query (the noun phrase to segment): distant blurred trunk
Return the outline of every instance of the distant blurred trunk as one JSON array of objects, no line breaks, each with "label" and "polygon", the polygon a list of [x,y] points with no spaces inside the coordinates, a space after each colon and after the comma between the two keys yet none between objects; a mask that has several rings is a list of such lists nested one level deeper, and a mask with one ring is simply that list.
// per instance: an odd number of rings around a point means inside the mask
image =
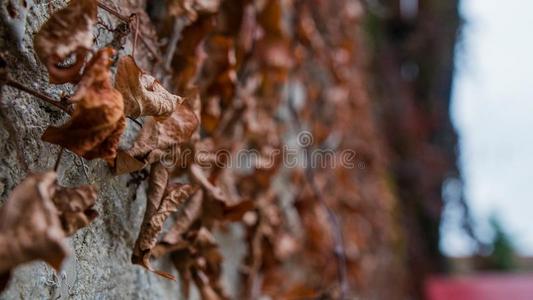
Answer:
[{"label": "distant blurred trunk", "polygon": [[460,179],[457,163],[457,136],[450,120],[450,103],[454,66],[455,50],[461,23],[458,11],[458,0],[440,1],[393,0],[385,2],[384,6],[371,7],[367,20],[367,28],[372,46],[373,92],[381,117],[390,150],[390,168],[395,184],[402,211],[402,218],[405,229],[409,271],[411,275],[411,291],[421,296],[423,279],[428,273],[445,271],[446,267],[439,248],[441,214],[444,203],[442,192],[443,185],[446,179],[455,178]]}]

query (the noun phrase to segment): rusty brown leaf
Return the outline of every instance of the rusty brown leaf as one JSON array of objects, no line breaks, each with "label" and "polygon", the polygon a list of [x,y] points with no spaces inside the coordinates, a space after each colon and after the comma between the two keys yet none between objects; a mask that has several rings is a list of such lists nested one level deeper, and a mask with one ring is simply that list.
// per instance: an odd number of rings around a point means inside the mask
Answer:
[{"label": "rusty brown leaf", "polygon": [[124,56],[119,59],[115,81],[115,88],[122,93],[124,100],[125,115],[135,118],[143,116],[152,116],[164,118],[168,117],[175,111],[176,105],[181,104],[182,98],[172,94],[165,89],[156,79],[139,68],[132,56]]},{"label": "rusty brown leaf", "polygon": [[174,252],[171,257],[174,264],[180,275],[181,286],[185,297],[188,297],[190,281],[193,280],[199,291],[202,300],[228,299],[225,292],[220,283],[220,279],[222,272],[222,256],[214,236],[206,227],[202,227],[188,236],[189,245],[187,248]]},{"label": "rusty brown leaf", "polygon": [[176,109],[171,116],[163,120],[158,120],[153,117],[148,116],[131,149],[120,154],[116,162],[116,174],[120,174],[132,172],[143,168],[147,164],[155,162],[161,159],[166,152],[174,147],[186,142],[188,142],[198,125],[198,119],[192,110],[184,103],[176,106]]},{"label": "rusty brown leaf", "polygon": [[202,47],[201,46],[208,35],[213,29],[215,25],[215,18],[211,15],[202,15],[195,21],[184,29],[181,34],[182,36],[178,43],[176,51],[172,59],[172,67],[177,76],[174,76],[174,81],[180,92],[184,92],[193,87],[196,76],[202,65],[203,59],[205,55]]},{"label": "rusty brown leaf", "polygon": [[185,184],[173,184],[168,186],[168,172],[161,163],[156,163],[152,165],[149,185],[146,210],[139,234],[132,255],[132,263],[140,265],[153,272],[166,278],[174,280],[174,276],[165,272],[154,270],[150,263],[151,251],[156,245],[158,236],[162,229],[165,221],[170,214],[178,209],[192,193],[192,186]]},{"label": "rusty brown leaf", "polygon": [[70,120],[61,127],[49,126],[42,136],[44,141],[60,145],[87,159],[101,158],[113,165],[116,154],[116,150],[121,136],[125,128],[124,105],[122,95],[112,87],[109,69],[114,50],[110,48],[105,48],[96,53],[88,65],[74,95],[71,100],[77,105]]},{"label": "rusty brown leaf", "polygon": [[202,186],[208,193],[211,196],[215,199],[225,203],[228,201],[226,196],[223,191],[223,190],[211,183],[202,169],[199,165],[193,163],[189,168],[192,178]]},{"label": "rusty brown leaf", "polygon": [[0,277],[7,277],[11,269],[20,264],[38,259],[43,260],[58,271],[62,262],[69,252],[69,248],[64,239],[65,235],[59,219],[59,213],[51,199],[54,192],[57,178],[54,172],[31,174],[15,188],[0,211]]},{"label": "rusty brown leaf", "polygon": [[97,195],[95,187],[91,185],[83,185],[81,186],[72,188],[60,187],[57,190],[53,198],[53,201],[58,209],[60,214],[60,218],[64,229],[67,235],[72,235],[79,229],[89,225],[91,221],[95,219],[98,215],[96,211],[92,209],[96,201]]},{"label": "rusty brown leaf", "polygon": [[[97,0],[72,0],[66,7],[54,13],[41,28],[34,38],[34,47],[38,57],[44,63],[48,70],[50,82],[58,84],[70,82],[75,83],[79,81],[80,77],[80,71],[84,65],[86,55],[91,49],[93,43],[92,28],[96,21],[97,11]],[[63,64],[73,54],[75,62],[67,66]]]},{"label": "rusty brown leaf", "polygon": [[171,228],[167,231],[161,240],[154,249],[153,254],[154,257],[160,257],[170,252],[186,247],[188,243],[183,236],[188,231],[192,225],[200,216],[202,209],[203,192],[199,189],[195,194],[185,201],[176,214],[175,221]]}]

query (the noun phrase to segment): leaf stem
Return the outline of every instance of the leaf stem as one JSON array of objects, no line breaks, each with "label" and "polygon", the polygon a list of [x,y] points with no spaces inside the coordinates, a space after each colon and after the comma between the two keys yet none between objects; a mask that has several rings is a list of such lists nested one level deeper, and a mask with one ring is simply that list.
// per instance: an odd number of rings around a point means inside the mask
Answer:
[{"label": "leaf stem", "polygon": [[[130,25],[133,18],[125,16],[119,13],[119,12],[105,4],[101,1],[98,1],[98,6],[126,24]],[[135,29],[134,27],[135,35],[134,39],[136,40],[138,34],[138,37],[145,46],[157,61],[160,61],[159,55],[157,53],[144,38],[143,36],[138,30],[140,20],[138,16],[136,18],[135,17],[137,25]],[[135,40],[134,43],[136,44]]]},{"label": "leaf stem", "polygon": [[122,21],[126,23],[128,23],[130,22],[128,17],[122,15],[114,9],[108,6],[102,2],[100,1],[98,1],[98,6],[114,16]]}]

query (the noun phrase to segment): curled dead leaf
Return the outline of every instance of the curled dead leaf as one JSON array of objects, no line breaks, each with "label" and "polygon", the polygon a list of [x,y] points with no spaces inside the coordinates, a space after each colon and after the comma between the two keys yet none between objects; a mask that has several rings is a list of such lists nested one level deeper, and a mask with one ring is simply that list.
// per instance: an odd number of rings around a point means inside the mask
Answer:
[{"label": "curled dead leaf", "polygon": [[194,195],[185,201],[183,205],[181,205],[176,215],[175,222],[155,247],[153,253],[153,257],[160,257],[167,253],[183,248],[188,244],[183,236],[192,225],[200,216],[202,209],[203,192],[199,189]]},{"label": "curled dead leaf", "polygon": [[114,52],[112,48],[106,48],[97,52],[88,65],[76,92],[71,100],[77,104],[70,120],[61,127],[49,126],[42,136],[42,140],[51,143],[60,145],[87,159],[101,158],[113,165],[116,154],[116,150],[121,136],[125,128],[124,106],[122,95],[112,87],[109,69],[111,63],[110,59]]},{"label": "curled dead leaf", "polygon": [[53,201],[58,209],[60,214],[60,218],[64,229],[67,235],[72,235],[79,229],[89,225],[91,221],[95,219],[98,215],[96,211],[92,209],[96,201],[97,196],[95,187],[91,185],[83,185],[78,187],[73,188],[59,187],[56,192],[53,198]]},{"label": "curled dead leaf", "polygon": [[58,271],[62,262],[69,252],[69,248],[64,239],[65,235],[58,216],[58,212],[51,198],[55,190],[56,176],[55,172],[49,172],[30,175],[15,188],[0,211],[0,277],[7,277],[13,268],[20,264],[38,259],[43,260]]},{"label": "curled dead leaf", "polygon": [[161,163],[155,163],[152,166],[148,191],[147,205],[144,217],[138,237],[135,244],[132,256],[132,263],[138,264],[155,273],[166,278],[174,280],[174,276],[165,272],[154,270],[150,263],[151,251],[156,245],[158,236],[162,229],[165,221],[170,214],[178,209],[192,193],[192,186],[185,184],[176,184],[168,186],[168,172]]},{"label": "curled dead leaf", "polygon": [[193,163],[189,168],[191,174],[193,179],[199,183],[213,198],[222,202],[227,202],[227,198],[222,189],[219,188],[211,183],[202,169],[199,165]]},{"label": "curled dead leaf", "polygon": [[[72,0],[66,7],[54,13],[41,28],[34,38],[34,47],[38,57],[44,63],[48,70],[49,74],[50,82],[59,84],[68,82],[75,83],[79,81],[80,77],[80,72],[85,62],[85,57],[90,50],[93,43],[92,28],[96,20],[97,12],[97,0]],[[67,66],[62,65],[70,56],[74,56],[75,62]]]},{"label": "curled dead leaf", "polygon": [[116,174],[122,174],[136,171],[143,168],[147,164],[161,160],[165,153],[173,147],[188,142],[198,125],[198,119],[192,110],[184,103],[176,106],[176,110],[166,119],[160,121],[152,117],[148,117],[145,122],[131,149],[121,153],[116,161]]},{"label": "curled dead leaf", "polygon": [[115,87],[122,94],[124,99],[125,115],[135,118],[143,116],[152,116],[165,118],[171,115],[175,110],[177,104],[181,104],[182,98],[172,94],[165,89],[155,78],[141,70],[136,63],[132,56],[124,56],[119,59],[115,81]]}]

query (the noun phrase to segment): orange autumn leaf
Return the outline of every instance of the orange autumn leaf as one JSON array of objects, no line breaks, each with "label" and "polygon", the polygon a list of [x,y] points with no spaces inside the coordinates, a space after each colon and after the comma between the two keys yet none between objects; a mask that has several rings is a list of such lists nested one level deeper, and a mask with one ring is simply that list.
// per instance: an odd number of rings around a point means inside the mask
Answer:
[{"label": "orange autumn leaf", "polygon": [[112,87],[109,69],[111,62],[110,58],[115,52],[110,48],[105,48],[96,53],[88,65],[72,99],[76,104],[75,110],[67,123],[60,127],[49,126],[41,138],[45,141],[62,146],[87,159],[101,158],[112,163],[116,155],[116,150],[121,136],[125,128],[124,106],[122,95]]},{"label": "orange autumn leaf", "polygon": [[[66,7],[54,13],[41,28],[34,38],[34,47],[38,57],[44,63],[48,70],[49,74],[50,82],[58,84],[70,82],[75,83],[79,81],[80,77],[80,72],[85,62],[85,57],[90,50],[93,43],[92,28],[96,21],[97,11],[97,0],[72,0]],[[75,62],[68,66],[63,66],[62,63],[72,55],[75,57]]]},{"label": "orange autumn leaf", "polygon": [[172,94],[165,89],[154,77],[144,72],[137,65],[132,56],[124,56],[119,59],[115,81],[115,87],[122,94],[124,99],[125,115],[135,118],[143,116],[152,116],[165,118],[171,115],[174,111],[177,104],[181,104],[182,98]]}]

